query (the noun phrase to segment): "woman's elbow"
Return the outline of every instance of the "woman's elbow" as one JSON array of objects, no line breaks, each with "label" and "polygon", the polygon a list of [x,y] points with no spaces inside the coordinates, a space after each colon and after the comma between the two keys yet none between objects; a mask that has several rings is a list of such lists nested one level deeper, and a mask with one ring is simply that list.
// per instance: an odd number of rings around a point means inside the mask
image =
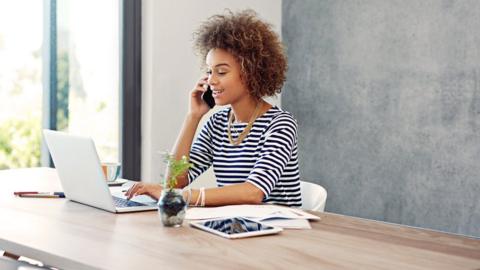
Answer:
[{"label": "woman's elbow", "polygon": [[260,189],[256,188],[251,193],[250,200],[250,204],[260,204],[262,203],[264,198],[264,194]]},{"label": "woman's elbow", "polygon": [[181,176],[178,176],[177,179],[177,183],[176,188],[183,188],[187,186],[188,184],[188,176],[189,175],[185,174]]}]

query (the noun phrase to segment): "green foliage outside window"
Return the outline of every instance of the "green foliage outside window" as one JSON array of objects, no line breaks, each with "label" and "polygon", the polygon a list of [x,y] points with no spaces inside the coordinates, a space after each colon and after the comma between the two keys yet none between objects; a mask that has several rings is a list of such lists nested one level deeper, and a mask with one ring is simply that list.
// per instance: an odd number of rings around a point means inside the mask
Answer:
[{"label": "green foliage outside window", "polygon": [[57,67],[57,126],[57,130],[65,130],[68,126],[68,121],[69,113],[68,109],[69,93],[69,57],[67,51],[63,51],[58,53]]},{"label": "green foliage outside window", "polygon": [[17,119],[10,119],[4,122],[0,126],[0,169],[28,167],[36,167],[40,166],[41,150],[40,151],[41,139],[41,121],[40,117],[28,116],[27,118]]},{"label": "green foliage outside window", "polygon": [[[0,169],[22,168],[29,167],[37,167],[41,165],[41,120],[40,116],[33,116],[31,112],[15,118],[11,118],[0,123]],[[65,130],[68,125],[68,99],[69,81],[68,79],[69,65],[67,52],[59,53],[57,72],[57,104],[58,108],[57,115],[57,130]],[[15,84],[15,87],[11,93],[12,98],[19,98],[14,95],[22,93],[24,83],[28,78],[19,69]]]}]

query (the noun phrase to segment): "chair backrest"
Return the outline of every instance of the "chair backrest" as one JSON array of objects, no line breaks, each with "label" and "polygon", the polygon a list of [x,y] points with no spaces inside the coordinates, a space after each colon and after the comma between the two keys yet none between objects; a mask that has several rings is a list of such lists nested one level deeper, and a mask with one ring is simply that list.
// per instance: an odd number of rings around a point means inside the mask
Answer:
[{"label": "chair backrest", "polygon": [[317,184],[312,183],[303,181],[300,181],[301,185],[302,201],[302,210],[310,210],[315,211],[322,212],[324,211],[327,197],[327,191],[321,186]]}]

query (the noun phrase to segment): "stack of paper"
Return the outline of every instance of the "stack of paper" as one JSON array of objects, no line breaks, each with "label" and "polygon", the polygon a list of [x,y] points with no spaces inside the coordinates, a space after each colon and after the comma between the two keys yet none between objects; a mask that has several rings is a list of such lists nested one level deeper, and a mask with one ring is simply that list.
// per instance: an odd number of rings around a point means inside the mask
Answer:
[{"label": "stack of paper", "polygon": [[234,205],[230,206],[197,208],[188,208],[185,218],[190,220],[207,219],[233,217],[246,217],[272,226],[295,229],[307,229],[311,228],[308,220],[319,220],[320,217],[304,212],[298,209],[272,205]]}]

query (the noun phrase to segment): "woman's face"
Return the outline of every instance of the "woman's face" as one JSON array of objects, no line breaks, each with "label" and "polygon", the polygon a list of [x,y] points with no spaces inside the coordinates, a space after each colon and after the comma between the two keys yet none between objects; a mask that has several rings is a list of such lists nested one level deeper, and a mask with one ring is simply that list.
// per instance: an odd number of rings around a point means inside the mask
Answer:
[{"label": "woman's face", "polygon": [[236,60],[233,55],[222,49],[211,49],[206,57],[208,79],[208,83],[213,91],[213,96],[217,105],[235,104],[245,99],[251,98],[247,88],[241,78],[241,68],[239,64]]}]

